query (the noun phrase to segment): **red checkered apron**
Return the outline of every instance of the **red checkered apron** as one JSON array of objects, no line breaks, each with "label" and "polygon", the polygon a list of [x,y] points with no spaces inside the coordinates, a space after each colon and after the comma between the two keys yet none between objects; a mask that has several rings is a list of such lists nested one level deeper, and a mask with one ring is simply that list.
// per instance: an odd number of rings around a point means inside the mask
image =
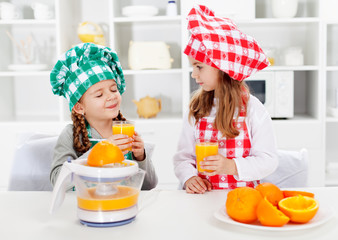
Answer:
[{"label": "red checkered apron", "polygon": [[[250,154],[251,144],[249,137],[247,126],[245,122],[245,111],[241,111],[237,122],[234,121],[240,133],[236,138],[231,139],[227,139],[222,136],[221,132],[213,128],[213,124],[215,119],[214,117],[205,117],[201,119],[196,126],[196,135],[195,137],[200,139],[203,141],[218,140],[219,153],[226,157],[230,159],[238,157],[246,157]],[[252,181],[248,182],[244,181],[238,181],[231,175],[222,175],[206,176],[199,173],[198,175],[202,178],[208,180],[212,185],[212,189],[232,189],[243,186],[254,187],[260,182],[258,181]]]}]

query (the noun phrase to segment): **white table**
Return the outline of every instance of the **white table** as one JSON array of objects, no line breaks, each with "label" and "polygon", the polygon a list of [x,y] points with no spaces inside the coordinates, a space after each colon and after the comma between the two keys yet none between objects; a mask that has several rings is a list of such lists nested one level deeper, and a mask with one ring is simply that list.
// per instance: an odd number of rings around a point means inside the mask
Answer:
[{"label": "white table", "polygon": [[307,239],[338,239],[338,187],[330,188],[312,188],[304,189],[315,193],[321,204],[330,204],[335,212],[333,218],[324,224],[310,229],[283,232],[275,232],[250,229],[225,223],[218,220],[212,215],[225,203],[227,191],[214,191],[201,195],[193,195],[177,190],[170,191],[166,190],[156,190],[148,192],[142,192],[139,200],[140,211],[135,220],[130,224],[118,227],[102,228],[94,228],[81,225],[76,215],[77,206],[75,193],[67,193],[64,203],[55,214],[50,215],[49,210],[51,199],[51,192],[0,192],[0,240],[15,239],[49,240],[54,239],[60,240],[67,239],[82,240],[86,239],[97,240],[113,239],[118,240],[131,239],[135,240],[150,239],[209,239],[284,239]]}]

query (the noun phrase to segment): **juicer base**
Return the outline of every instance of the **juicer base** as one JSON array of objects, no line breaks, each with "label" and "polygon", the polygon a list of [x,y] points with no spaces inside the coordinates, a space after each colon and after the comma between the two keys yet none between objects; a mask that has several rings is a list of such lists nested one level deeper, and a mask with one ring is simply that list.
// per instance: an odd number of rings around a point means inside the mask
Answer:
[{"label": "juicer base", "polygon": [[80,223],[89,227],[102,227],[100,228],[107,227],[112,227],[121,226],[127,224],[131,222],[136,218],[134,217],[132,217],[132,218],[116,222],[97,223],[93,222],[89,222],[81,220],[80,219]]},{"label": "juicer base", "polygon": [[105,223],[114,223],[128,220],[132,219],[136,216],[138,212],[138,208],[136,204],[134,206],[127,208],[119,210],[111,211],[91,211],[78,208],[77,214],[79,219],[84,222],[89,223],[98,223],[96,224]]}]

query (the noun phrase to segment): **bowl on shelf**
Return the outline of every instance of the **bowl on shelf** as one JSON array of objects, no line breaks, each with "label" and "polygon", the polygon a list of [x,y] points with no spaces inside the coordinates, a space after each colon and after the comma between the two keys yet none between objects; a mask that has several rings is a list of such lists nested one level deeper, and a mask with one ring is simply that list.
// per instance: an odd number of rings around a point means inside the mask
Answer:
[{"label": "bowl on shelf", "polygon": [[136,5],[134,6],[127,6],[122,8],[122,15],[128,17],[149,17],[157,15],[159,10],[157,9],[159,8],[149,5]]},{"label": "bowl on shelf", "polygon": [[272,11],[273,17],[278,18],[292,18],[296,16],[298,7],[298,0],[272,0]]}]

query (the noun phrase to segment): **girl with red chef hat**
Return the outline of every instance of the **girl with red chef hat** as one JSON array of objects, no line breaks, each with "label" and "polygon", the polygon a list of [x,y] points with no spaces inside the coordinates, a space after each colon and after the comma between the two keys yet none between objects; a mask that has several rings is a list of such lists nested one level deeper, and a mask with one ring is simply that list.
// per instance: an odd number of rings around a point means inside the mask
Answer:
[{"label": "girl with red chef hat", "polygon": [[[184,51],[193,67],[191,76],[201,86],[193,95],[189,105],[189,112],[185,114],[177,152],[174,157],[174,169],[182,187],[189,193],[203,193],[212,189],[231,189],[243,186],[255,187],[261,179],[275,171],[278,162],[271,118],[262,103],[255,97],[251,95],[247,86],[243,80],[258,71],[263,69],[269,65],[268,59],[258,45],[254,38],[241,32],[233,22],[227,18],[216,17],[212,11],[206,7],[200,5],[192,8],[188,16],[188,29],[192,35]],[[201,163],[201,168],[209,170],[209,172],[198,173],[196,165],[195,143],[197,139],[201,141],[218,141],[218,155],[206,157]]]}]

